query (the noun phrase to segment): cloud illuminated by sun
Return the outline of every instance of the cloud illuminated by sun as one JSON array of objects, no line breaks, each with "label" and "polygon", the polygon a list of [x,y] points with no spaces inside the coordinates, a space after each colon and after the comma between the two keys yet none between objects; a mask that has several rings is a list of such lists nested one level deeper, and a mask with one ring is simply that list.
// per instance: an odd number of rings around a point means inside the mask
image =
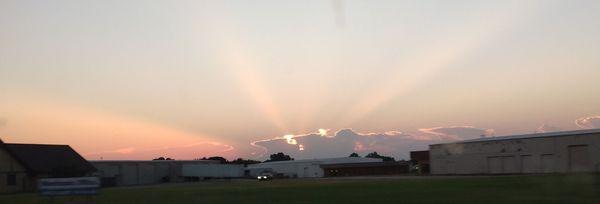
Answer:
[{"label": "cloud illuminated by sun", "polygon": [[289,144],[296,145],[297,143],[297,142],[294,138],[293,140],[294,136],[295,135],[287,134],[289,135],[284,135],[283,138],[285,138],[287,143]]},{"label": "cloud illuminated by sun", "polygon": [[328,132],[328,129],[318,129],[318,134],[322,136],[327,136]]}]

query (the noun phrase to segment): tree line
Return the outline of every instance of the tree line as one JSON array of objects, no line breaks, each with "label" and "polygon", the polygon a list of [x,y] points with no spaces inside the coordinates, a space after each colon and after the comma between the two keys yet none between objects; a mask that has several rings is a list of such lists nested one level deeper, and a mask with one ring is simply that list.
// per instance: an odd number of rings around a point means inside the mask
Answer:
[{"label": "tree line", "polygon": [[[245,164],[243,165],[262,163],[261,161],[249,159],[238,158],[230,161],[223,157],[219,156],[214,156],[210,157],[205,157],[194,159],[197,160],[209,160],[218,161],[222,164]],[[265,162],[285,161],[296,160],[292,157],[282,152],[278,152],[280,153],[271,154],[268,160],[263,161]],[[392,162],[397,161],[393,157],[381,155],[376,152],[372,152],[365,155],[365,158],[377,158],[381,159],[385,162]],[[152,160],[174,160],[174,159],[167,157],[159,157]],[[356,153],[351,153],[348,157],[360,157],[360,155]]]},{"label": "tree line", "polygon": [[[395,158],[388,156],[379,155],[377,152],[371,152],[366,155],[365,158],[378,158],[383,160],[383,162],[394,162],[396,161]],[[361,156],[356,153],[352,153],[348,156],[351,157],[359,157]]]}]

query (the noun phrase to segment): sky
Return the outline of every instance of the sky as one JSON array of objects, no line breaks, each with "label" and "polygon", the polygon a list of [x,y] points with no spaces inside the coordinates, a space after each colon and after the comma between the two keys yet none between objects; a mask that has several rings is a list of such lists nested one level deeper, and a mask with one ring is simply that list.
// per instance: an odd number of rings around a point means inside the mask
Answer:
[{"label": "sky", "polygon": [[348,0],[268,1],[151,1],[114,0],[98,1],[63,0],[52,1],[0,0],[0,138],[6,142],[25,143],[69,144],[87,159],[150,159],[162,156],[183,160],[220,155],[230,159],[241,157],[261,160],[276,152],[285,152],[298,159],[346,156],[355,151],[362,155],[374,151],[407,160],[409,150],[425,150],[429,144],[482,137],[595,128],[600,127],[600,1],[553,1],[356,1]]}]

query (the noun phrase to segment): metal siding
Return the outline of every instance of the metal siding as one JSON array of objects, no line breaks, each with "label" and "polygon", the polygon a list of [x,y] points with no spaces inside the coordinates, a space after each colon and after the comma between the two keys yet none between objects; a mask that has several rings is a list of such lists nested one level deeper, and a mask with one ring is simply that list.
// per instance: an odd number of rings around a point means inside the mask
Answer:
[{"label": "metal siding", "polygon": [[121,166],[121,172],[120,177],[119,177],[121,181],[120,184],[123,185],[137,185],[139,180],[137,166],[136,164],[127,164]]},{"label": "metal siding", "polygon": [[[477,142],[443,144],[431,145],[430,154],[431,174],[458,174],[499,173],[563,173],[570,172],[571,167],[576,171],[600,171],[600,133],[594,134],[566,136],[547,137],[539,138],[518,138],[507,140],[488,140]],[[587,155],[583,149],[569,150],[568,146],[587,145]],[[489,157],[512,157],[514,158],[503,158],[507,161],[493,161],[491,165],[488,160]],[[530,156],[520,157],[523,155],[532,155]],[[501,171],[496,167],[501,166]]]},{"label": "metal siding", "polygon": [[138,167],[138,172],[139,180],[137,184],[149,184],[158,183],[162,177],[161,175],[156,175],[155,172],[155,165],[151,164],[139,164]]},{"label": "metal siding", "polygon": [[325,164],[332,164],[355,163],[360,163],[379,162],[383,161],[381,159],[354,157],[345,157],[341,158],[312,159],[302,160],[287,161],[275,162],[269,162],[257,164],[250,165],[247,169],[251,170],[251,174],[259,171],[253,171],[253,169],[269,169],[276,173],[279,173],[289,177],[308,178],[323,177],[324,173],[320,165]]},{"label": "metal siding", "polygon": [[189,177],[199,177],[203,178],[207,177],[216,178],[234,178],[243,176],[243,165],[225,164],[193,164],[187,165],[187,164],[182,166],[182,176]]},{"label": "metal siding", "polygon": [[554,155],[550,154],[544,154],[543,156],[542,154],[540,158],[541,162],[541,172],[544,173],[551,173],[555,171],[555,168],[554,163],[555,165],[554,157],[555,159]]},{"label": "metal siding", "polygon": [[518,170],[516,160],[514,156],[504,156],[506,157],[502,157],[502,159],[503,173],[508,174],[518,173]]},{"label": "metal siding", "polygon": [[578,145],[576,146],[570,146],[568,147],[569,157],[569,171],[574,172],[586,172],[591,170],[590,166],[588,146],[586,145]]},{"label": "metal siding", "polygon": [[502,158],[500,157],[488,157],[487,161],[488,165],[488,173],[493,174],[498,174],[502,173]]},{"label": "metal siding", "polygon": [[536,168],[534,163],[533,156],[531,155],[523,155],[520,157],[521,169],[521,173],[534,173]]}]

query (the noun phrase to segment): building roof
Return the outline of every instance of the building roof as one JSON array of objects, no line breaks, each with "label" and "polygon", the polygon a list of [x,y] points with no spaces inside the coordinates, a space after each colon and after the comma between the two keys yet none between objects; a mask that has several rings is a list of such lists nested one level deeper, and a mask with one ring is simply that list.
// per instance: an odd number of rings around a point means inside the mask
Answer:
[{"label": "building roof", "polygon": [[581,135],[596,134],[600,133],[600,129],[585,129],[583,130],[562,131],[558,132],[536,133],[531,134],[513,135],[507,136],[487,137],[460,141],[448,143],[438,144],[433,144],[436,145],[450,144],[459,143],[469,143],[478,142],[495,141],[506,140],[521,139],[538,138],[551,137],[570,136]]},{"label": "building roof", "polygon": [[264,162],[262,163],[254,164],[247,166],[250,168],[266,168],[270,166],[278,165],[291,164],[309,163],[316,164],[329,164],[352,163],[359,163],[378,162],[382,162],[382,159],[378,158],[351,157],[342,157],[338,158],[334,158],[312,159],[294,160],[284,161]]},{"label": "building roof", "polygon": [[4,148],[11,156],[26,168],[29,172],[34,174],[45,173],[57,176],[70,176],[81,175],[86,173],[95,171],[96,169],[86,160],[68,145],[57,145],[35,144],[24,144],[2,143],[0,141],[0,148]]},{"label": "building roof", "polygon": [[88,162],[95,163],[197,163],[216,164],[220,164],[220,161],[216,160],[91,160]]},{"label": "building roof", "polygon": [[405,162],[363,162],[361,163],[349,163],[329,164],[325,164],[319,165],[323,168],[355,168],[374,167],[380,167],[401,166],[405,166],[409,165]]}]

